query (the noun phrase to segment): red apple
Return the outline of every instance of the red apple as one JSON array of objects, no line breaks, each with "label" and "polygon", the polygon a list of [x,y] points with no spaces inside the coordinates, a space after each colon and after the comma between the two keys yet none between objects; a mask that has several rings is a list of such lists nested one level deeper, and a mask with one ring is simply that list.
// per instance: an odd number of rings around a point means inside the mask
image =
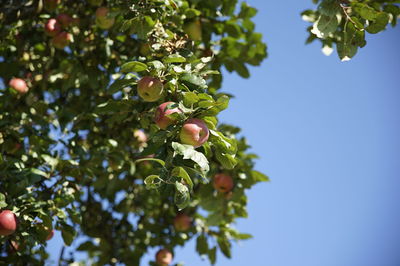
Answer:
[{"label": "red apple", "polygon": [[50,232],[49,230],[49,233],[47,237],[46,236],[46,241],[47,241],[53,238],[54,234],[54,230],[53,228]]},{"label": "red apple", "polygon": [[213,185],[216,190],[223,193],[230,192],[233,188],[234,184],[232,179],[231,176],[228,175],[223,173],[218,173],[220,174],[216,174],[213,179]]},{"label": "red apple", "polygon": [[177,231],[186,231],[191,227],[191,223],[192,221],[190,217],[186,214],[184,213],[180,213],[176,215],[173,222],[174,226]]},{"label": "red apple", "polygon": [[183,144],[188,144],[194,146],[195,148],[199,147],[205,143],[208,139],[209,135],[209,131],[208,128],[203,120],[195,118],[191,118],[186,121],[182,127],[181,131],[180,132],[180,139]]},{"label": "red apple", "polygon": [[50,12],[55,10],[59,4],[60,4],[61,0],[44,0],[44,9]]},{"label": "red apple", "polygon": [[115,21],[116,20],[112,17],[109,17],[109,9],[106,7],[99,7],[96,11],[96,25],[102,29],[108,29],[112,27]]},{"label": "red apple", "polygon": [[191,39],[195,41],[201,41],[202,39],[202,29],[201,24],[199,20],[195,20],[195,21],[188,22],[184,24],[183,28],[185,32],[189,37]]},{"label": "red apple", "polygon": [[56,19],[52,18],[47,21],[45,25],[45,33],[49,36],[53,37],[57,35],[61,30],[61,25]]},{"label": "red apple", "polygon": [[65,32],[61,32],[52,39],[52,44],[53,44],[55,48],[59,49],[63,49],[67,46],[69,45],[69,44],[72,40],[72,35],[69,33]]},{"label": "red apple", "polygon": [[5,236],[12,234],[16,231],[17,227],[17,218],[15,214],[11,211],[9,210],[5,210],[0,212],[0,235]]},{"label": "red apple", "polygon": [[156,254],[156,264],[160,266],[168,266],[172,262],[173,256],[171,252],[169,250],[165,249],[160,249]]},{"label": "red apple", "polygon": [[160,128],[165,130],[168,126],[174,124],[177,120],[176,118],[170,117],[168,116],[174,113],[182,113],[181,109],[177,108],[178,107],[172,108],[168,108],[168,105],[176,104],[173,102],[165,102],[158,106],[157,111],[156,109],[154,120],[155,122]]},{"label": "red apple", "polygon": [[144,101],[149,102],[154,102],[160,99],[162,95],[163,91],[163,83],[158,79],[153,77],[147,76],[146,76],[139,80],[139,81],[137,85],[137,90],[139,95]]},{"label": "red apple", "polygon": [[56,18],[56,19],[60,24],[63,28],[68,28],[66,27],[70,26],[73,21],[73,18],[70,16],[66,14],[63,13],[59,14]]},{"label": "red apple", "polygon": [[20,93],[23,94],[27,92],[28,92],[29,89],[26,83],[23,79],[19,78],[12,78],[9,83],[10,88],[11,87]]}]

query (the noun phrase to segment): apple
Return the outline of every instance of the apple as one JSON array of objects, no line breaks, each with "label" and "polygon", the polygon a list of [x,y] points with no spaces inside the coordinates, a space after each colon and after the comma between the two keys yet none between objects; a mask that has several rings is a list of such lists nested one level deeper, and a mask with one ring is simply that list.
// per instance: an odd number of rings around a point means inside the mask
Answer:
[{"label": "apple", "polygon": [[100,6],[102,4],[103,0],[88,0],[89,4],[95,6]]},{"label": "apple", "polygon": [[183,29],[184,31],[189,37],[191,39],[194,41],[201,41],[202,39],[202,29],[201,24],[199,20],[193,20],[195,21],[191,21],[184,24]]},{"label": "apple", "polygon": [[116,20],[112,17],[108,17],[109,13],[109,9],[105,7],[99,7],[96,11],[95,16],[96,14],[96,23],[99,28],[104,29],[108,29],[112,27],[115,21]]},{"label": "apple", "polygon": [[66,14],[62,13],[60,14],[56,17],[56,20],[60,23],[63,28],[68,28],[66,27],[70,26],[73,21],[73,18]]},{"label": "apple", "polygon": [[16,90],[17,91],[21,94],[27,93],[29,89],[26,83],[23,79],[19,78],[12,78],[9,83],[9,86]]},{"label": "apple", "polygon": [[0,212],[0,235],[2,236],[6,236],[12,234],[16,231],[17,227],[17,218],[15,214],[11,211],[9,210],[5,210]]},{"label": "apple", "polygon": [[53,37],[57,35],[61,30],[61,25],[56,19],[52,18],[46,22],[44,30],[47,35]]},{"label": "apple", "polygon": [[53,228],[51,231],[49,229],[49,233],[47,237],[46,236],[46,241],[47,241],[53,238],[55,232]]},{"label": "apple", "polygon": [[213,185],[216,190],[220,192],[225,193],[230,192],[233,188],[234,185],[233,180],[229,175],[222,173],[218,173],[220,174],[216,174],[213,179]]},{"label": "apple", "polygon": [[69,33],[62,31],[64,32],[61,32],[52,39],[52,43],[55,48],[59,49],[63,49],[67,46],[69,45],[69,44],[72,40],[72,35]]},{"label": "apple", "polygon": [[173,222],[174,226],[177,231],[187,231],[191,226],[192,219],[186,214],[184,213],[180,213],[176,215]]},{"label": "apple", "polygon": [[172,262],[173,256],[171,252],[169,250],[165,249],[160,249],[156,254],[156,264],[160,266],[168,266]]},{"label": "apple", "polygon": [[180,139],[183,144],[188,144],[194,146],[195,148],[199,147],[205,143],[208,140],[209,136],[209,132],[208,128],[203,120],[195,118],[191,118],[186,121],[182,127],[180,133]]},{"label": "apple", "polygon": [[44,9],[50,12],[55,10],[59,4],[60,4],[61,0],[44,0]]},{"label": "apple", "polygon": [[163,83],[157,78],[152,77],[148,76],[145,76],[139,80],[137,86],[137,90],[139,95],[144,101],[149,102],[154,102],[160,99],[162,95],[163,91]]},{"label": "apple", "polygon": [[168,126],[173,124],[177,122],[177,119],[169,116],[170,115],[174,113],[182,113],[181,109],[177,108],[178,107],[172,108],[168,108],[168,105],[172,105],[176,103],[173,102],[167,102],[160,104],[156,110],[154,120],[155,122],[160,128],[165,130]]}]

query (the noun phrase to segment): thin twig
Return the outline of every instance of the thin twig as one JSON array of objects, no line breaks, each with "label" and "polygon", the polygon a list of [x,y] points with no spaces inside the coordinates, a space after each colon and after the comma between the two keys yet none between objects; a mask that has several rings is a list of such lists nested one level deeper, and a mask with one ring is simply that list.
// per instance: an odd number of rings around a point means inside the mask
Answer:
[{"label": "thin twig", "polygon": [[58,262],[58,265],[61,266],[61,262],[63,261],[63,255],[65,250],[65,246],[63,245],[61,250]]},{"label": "thin twig", "polygon": [[362,31],[364,30],[363,28],[361,29],[358,27],[356,22],[351,18],[347,12],[346,8],[347,9],[351,8],[346,6],[345,6],[339,1],[338,1],[340,6],[348,21],[352,22],[352,23],[355,27],[358,30]]}]

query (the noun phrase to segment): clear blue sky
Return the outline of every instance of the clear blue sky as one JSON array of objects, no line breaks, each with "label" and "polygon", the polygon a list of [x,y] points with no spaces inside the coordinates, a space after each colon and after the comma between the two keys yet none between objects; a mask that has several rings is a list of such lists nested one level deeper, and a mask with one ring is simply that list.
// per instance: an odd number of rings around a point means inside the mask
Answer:
[{"label": "clear blue sky", "polygon": [[[249,219],[240,221],[237,226],[241,231],[253,234],[254,239],[234,244],[233,259],[228,260],[218,253],[217,266],[400,266],[400,192],[400,72],[400,27],[367,37],[368,43],[351,62],[341,63],[335,53],[328,58],[320,52],[320,44],[304,45],[307,23],[302,21],[299,13],[312,5],[311,1],[247,1],[260,10],[256,17],[257,29],[262,32],[269,48],[269,58],[259,67],[251,69],[252,78],[245,80],[235,75],[226,75],[223,90],[235,95],[228,110],[222,112],[221,121],[241,126],[252,147],[252,151],[260,155],[256,169],[269,175],[272,182],[258,185],[249,193]],[[187,266],[209,265],[208,260],[202,261],[195,252],[194,243],[190,242],[185,248],[176,250],[175,262],[184,261]],[[59,256],[59,234],[50,243],[53,258]],[[147,256],[143,261],[144,266],[148,260]]]}]

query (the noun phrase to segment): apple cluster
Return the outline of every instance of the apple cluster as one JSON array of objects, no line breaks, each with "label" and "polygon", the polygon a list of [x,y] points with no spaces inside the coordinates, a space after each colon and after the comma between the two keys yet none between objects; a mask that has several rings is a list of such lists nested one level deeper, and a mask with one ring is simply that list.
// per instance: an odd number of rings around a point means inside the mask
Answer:
[{"label": "apple cluster", "polygon": [[[188,118],[183,124],[180,131],[180,139],[182,143],[194,146],[196,148],[201,146],[209,139],[209,130],[206,124],[203,120],[196,118]],[[138,94],[145,102],[154,102],[159,100],[163,96],[164,88],[162,81],[155,77],[145,76],[138,81],[137,88]],[[173,114],[180,114],[184,112],[178,107],[176,103],[170,101],[160,104],[157,108],[155,114],[154,121],[160,129],[167,129],[168,126],[178,123],[179,119],[178,116],[173,116]]]}]

